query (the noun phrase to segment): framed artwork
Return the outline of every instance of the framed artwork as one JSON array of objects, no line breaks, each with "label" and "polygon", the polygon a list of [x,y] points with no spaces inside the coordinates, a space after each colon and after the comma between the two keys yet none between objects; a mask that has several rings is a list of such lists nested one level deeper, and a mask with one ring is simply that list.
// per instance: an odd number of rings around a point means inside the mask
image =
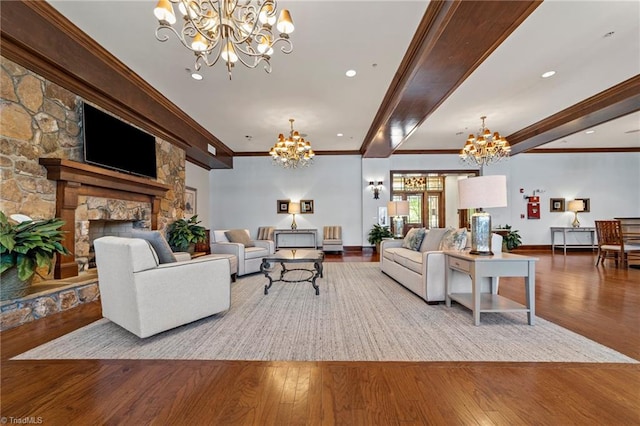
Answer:
[{"label": "framed artwork", "polygon": [[576,198],[576,200],[580,200],[583,201],[584,208],[583,212],[590,212],[590,199],[588,198]]},{"label": "framed artwork", "polygon": [[288,211],[290,200],[277,200],[277,214],[288,214]]},{"label": "framed artwork", "polygon": [[565,199],[563,198],[550,198],[550,212],[564,212],[565,210]]},{"label": "framed artwork", "polygon": [[313,214],[314,212],[313,200],[301,200],[300,202],[300,206],[301,214]]},{"label": "framed artwork", "polygon": [[197,188],[187,187],[185,189],[185,196],[184,213],[185,217],[189,218],[197,214]]},{"label": "framed artwork", "polygon": [[385,206],[383,207],[378,207],[378,224],[381,226],[388,226],[389,222],[388,221],[387,207]]}]

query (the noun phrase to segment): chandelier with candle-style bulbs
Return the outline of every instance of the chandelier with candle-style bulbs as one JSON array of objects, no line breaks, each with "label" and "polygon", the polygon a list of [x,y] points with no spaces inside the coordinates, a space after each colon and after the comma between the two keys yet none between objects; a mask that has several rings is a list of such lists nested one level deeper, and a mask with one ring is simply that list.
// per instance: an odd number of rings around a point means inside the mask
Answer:
[{"label": "chandelier with candle-style bulbs", "polygon": [[492,134],[490,130],[485,127],[485,122],[486,116],[481,116],[482,126],[477,136],[470,134],[464,146],[459,155],[461,161],[465,162],[473,166],[482,166],[491,164],[499,161],[510,156],[511,147],[505,138],[500,136],[498,132]]},{"label": "chandelier with candle-style bulbs", "polygon": [[272,157],[274,165],[278,165],[284,168],[296,168],[310,165],[315,154],[311,147],[311,143],[303,138],[298,131],[295,131],[293,127],[294,119],[289,119],[290,123],[290,130],[289,135],[286,139],[284,134],[280,133],[277,141],[274,146],[270,149],[269,153]]},{"label": "chandelier with candle-style bulbs", "polygon": [[[237,61],[250,68],[255,68],[263,61],[266,73],[271,73],[270,59],[276,44],[282,45],[280,50],[288,55],[294,49],[288,35],[295,30],[289,11],[284,8],[277,18],[277,6],[275,0],[258,0],[255,4],[250,0],[240,4],[238,0],[159,0],[153,12],[159,23],[155,37],[160,41],[167,41],[170,37],[162,32],[166,30],[174,33],[185,47],[195,53],[195,70],[199,71],[203,63],[210,67],[216,64],[220,58],[225,61],[230,79],[232,68]],[[182,27],[174,28],[177,20],[172,4],[176,4],[183,17]],[[274,34],[274,25],[278,33]]]}]

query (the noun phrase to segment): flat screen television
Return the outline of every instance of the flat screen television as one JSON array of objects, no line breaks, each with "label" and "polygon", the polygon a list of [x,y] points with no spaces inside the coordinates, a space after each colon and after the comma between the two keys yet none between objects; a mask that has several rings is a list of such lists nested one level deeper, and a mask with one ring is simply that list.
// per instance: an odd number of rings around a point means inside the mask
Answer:
[{"label": "flat screen television", "polygon": [[96,165],[144,177],[157,178],[156,153],[156,146],[155,137],[96,108],[83,102],[83,115],[84,153],[85,162]]}]

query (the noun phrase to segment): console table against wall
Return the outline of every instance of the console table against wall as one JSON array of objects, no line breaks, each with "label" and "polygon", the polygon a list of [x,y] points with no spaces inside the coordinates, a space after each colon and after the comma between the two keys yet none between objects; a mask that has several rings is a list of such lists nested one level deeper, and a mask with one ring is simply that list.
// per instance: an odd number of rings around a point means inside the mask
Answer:
[{"label": "console table against wall", "polygon": [[[591,247],[593,251],[597,248],[595,240],[595,227],[551,227],[551,242],[552,254],[555,254],[555,247],[562,247],[565,257],[567,248],[574,248]],[[586,244],[567,244],[567,233],[581,233],[588,232],[590,233],[591,243],[590,245]],[[555,244],[555,233],[562,232],[562,244]]]},{"label": "console table against wall", "polygon": [[[445,251],[446,256],[445,295],[446,306],[450,307],[453,300],[472,310],[475,326],[480,325],[480,312],[511,312],[518,311],[527,313],[528,324],[533,325],[535,321],[535,263],[537,258],[507,253],[499,253],[489,256],[475,255],[462,251]],[[505,297],[498,295],[496,283],[498,277],[524,277],[526,306]],[[450,284],[454,270],[470,275],[472,280],[471,293],[451,293]],[[491,293],[481,293],[481,277],[491,277]]]},{"label": "console table against wall", "polygon": [[286,247],[308,247],[317,248],[317,229],[274,229],[275,250]]},{"label": "console table against wall", "polygon": [[616,217],[615,220],[620,220],[624,241],[625,243],[634,244],[640,244],[640,217]]}]

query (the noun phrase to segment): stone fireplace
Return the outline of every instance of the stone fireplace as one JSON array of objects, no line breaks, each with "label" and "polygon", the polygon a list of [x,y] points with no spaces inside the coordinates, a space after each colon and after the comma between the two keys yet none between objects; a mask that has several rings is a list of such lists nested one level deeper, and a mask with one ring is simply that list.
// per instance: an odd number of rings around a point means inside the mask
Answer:
[{"label": "stone fireplace", "polygon": [[102,221],[94,225],[104,233],[106,224],[108,235],[115,235],[125,232],[123,226],[130,230],[133,226],[150,229],[158,229],[158,217],[162,197],[170,190],[170,186],[153,180],[117,172],[94,166],[69,160],[54,158],[41,158],[39,163],[47,169],[47,178],[56,181],[56,215],[66,222],[62,229],[66,234],[62,243],[72,254],[68,256],[57,255],[54,273],[54,279],[62,279],[77,276],[79,271],[87,268],[89,263],[91,240],[90,232],[95,236],[99,231],[91,231],[91,221]]},{"label": "stone fireplace", "polygon": [[128,236],[133,228],[140,229],[151,229],[151,203],[121,200],[87,196],[78,196],[78,206],[75,211],[75,260],[81,273],[93,267],[93,241],[102,236]]}]

